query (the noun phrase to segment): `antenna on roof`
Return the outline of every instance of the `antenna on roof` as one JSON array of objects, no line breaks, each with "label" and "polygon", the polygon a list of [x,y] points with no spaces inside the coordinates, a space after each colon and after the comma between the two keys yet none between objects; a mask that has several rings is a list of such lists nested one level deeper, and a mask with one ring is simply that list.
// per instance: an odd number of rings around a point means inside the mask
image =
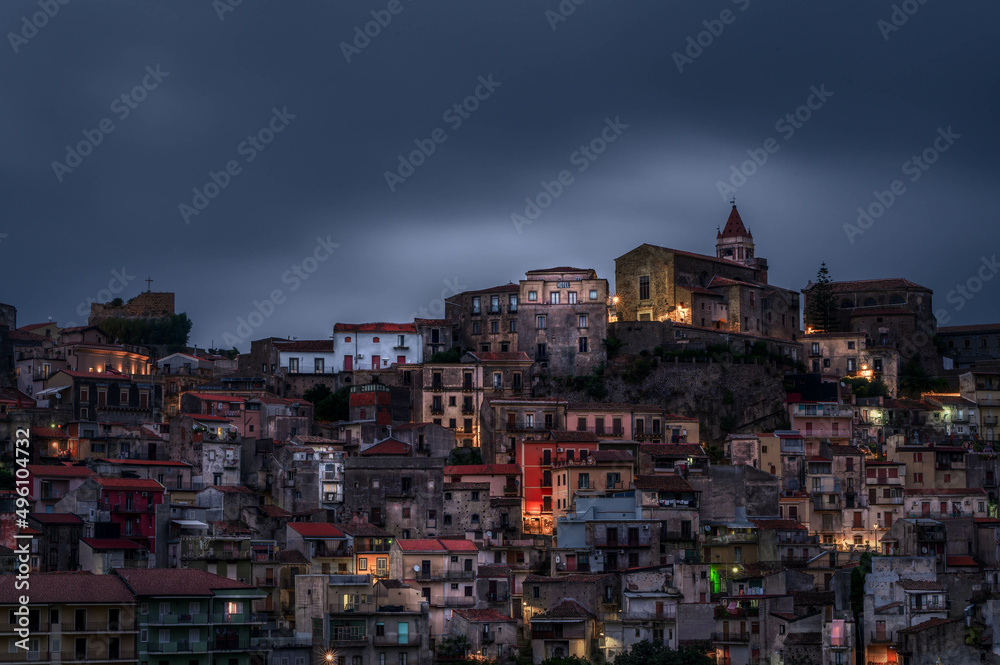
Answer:
[{"label": "antenna on roof", "polygon": [[730,201],[730,202],[735,208],[735,196],[733,196]]}]

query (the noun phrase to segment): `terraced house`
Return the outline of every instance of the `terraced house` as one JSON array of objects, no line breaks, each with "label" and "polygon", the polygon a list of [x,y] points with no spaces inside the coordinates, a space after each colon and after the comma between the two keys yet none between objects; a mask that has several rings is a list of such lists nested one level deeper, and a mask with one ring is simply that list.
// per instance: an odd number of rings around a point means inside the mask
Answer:
[{"label": "terraced house", "polygon": [[12,575],[0,575],[0,663],[56,663],[60,662],[117,663],[135,663],[137,658],[137,629],[135,596],[119,577],[78,572],[32,573],[30,579],[29,625],[28,650],[23,650],[14,644],[19,638],[13,631],[18,626],[15,612],[20,611],[19,598],[27,592],[15,587],[17,579]]},{"label": "terraced house", "polygon": [[117,577],[106,578],[123,581],[133,599],[136,607],[137,657],[140,662],[158,665],[263,665],[265,659],[256,639],[251,637],[252,630],[263,622],[251,612],[251,602],[266,597],[265,593],[248,584],[202,571],[191,569],[132,569],[116,570]]}]

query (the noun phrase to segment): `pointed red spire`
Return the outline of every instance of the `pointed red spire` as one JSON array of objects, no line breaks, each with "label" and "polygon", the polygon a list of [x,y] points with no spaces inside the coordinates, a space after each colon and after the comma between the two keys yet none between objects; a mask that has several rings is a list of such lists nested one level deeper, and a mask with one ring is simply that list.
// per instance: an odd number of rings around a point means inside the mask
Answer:
[{"label": "pointed red spire", "polygon": [[734,203],[731,212],[721,236],[722,237],[732,237],[737,236],[752,237],[745,227],[739,214],[735,204]]}]

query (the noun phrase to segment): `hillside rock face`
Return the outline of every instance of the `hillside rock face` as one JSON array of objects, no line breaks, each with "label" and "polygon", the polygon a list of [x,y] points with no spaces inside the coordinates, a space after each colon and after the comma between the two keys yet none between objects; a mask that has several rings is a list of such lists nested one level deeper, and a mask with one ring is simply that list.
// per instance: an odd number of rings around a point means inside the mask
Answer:
[{"label": "hillside rock face", "polygon": [[631,368],[633,361],[623,360],[610,363],[601,379],[591,379],[607,391],[600,400],[585,390],[575,390],[568,386],[573,380],[550,379],[535,390],[539,396],[561,395],[572,401],[598,401],[648,403],[660,405],[669,413],[699,418],[703,441],[719,443],[730,433],[774,430],[787,426],[787,415],[784,406],[785,393],[780,370],[762,365],[691,362],[662,362],[652,359],[655,366],[639,382]]}]

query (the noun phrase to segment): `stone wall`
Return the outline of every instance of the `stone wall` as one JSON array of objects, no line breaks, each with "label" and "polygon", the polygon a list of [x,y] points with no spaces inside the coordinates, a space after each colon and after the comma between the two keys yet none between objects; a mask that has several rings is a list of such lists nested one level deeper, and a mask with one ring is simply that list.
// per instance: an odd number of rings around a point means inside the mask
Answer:
[{"label": "stone wall", "polygon": [[95,325],[106,319],[113,318],[163,318],[175,314],[174,293],[170,292],[142,292],[131,299],[120,307],[113,307],[106,303],[91,303],[91,311],[88,321],[89,325]]}]

